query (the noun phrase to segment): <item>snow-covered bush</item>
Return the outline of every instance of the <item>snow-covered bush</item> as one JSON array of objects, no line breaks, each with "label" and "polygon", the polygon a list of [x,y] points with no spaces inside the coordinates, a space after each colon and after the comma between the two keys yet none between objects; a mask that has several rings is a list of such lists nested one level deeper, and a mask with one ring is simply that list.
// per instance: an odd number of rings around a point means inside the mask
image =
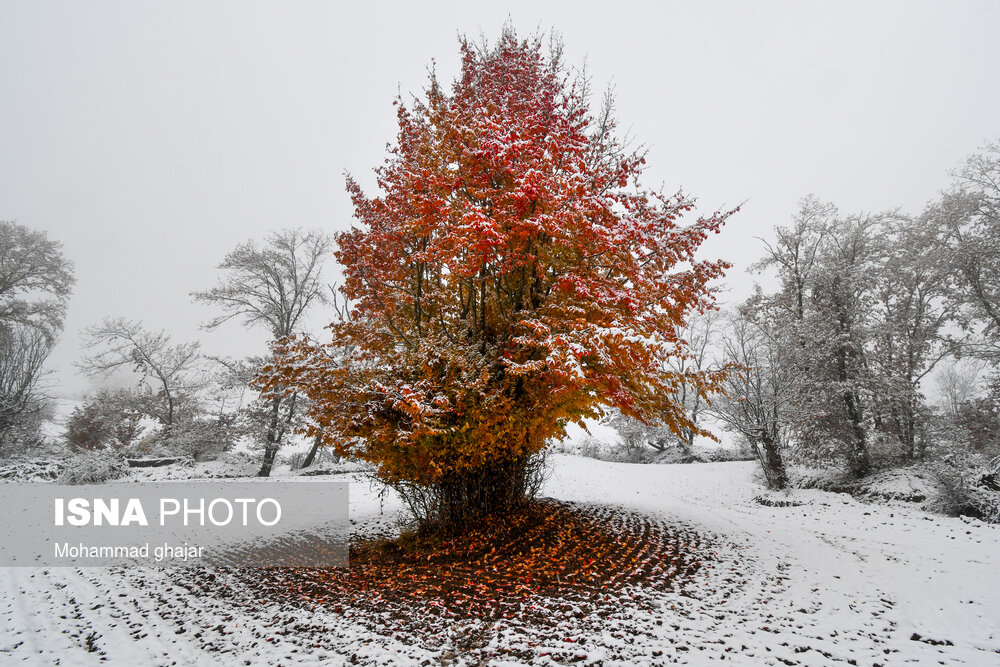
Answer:
[{"label": "snow-covered bush", "polygon": [[[4,425],[0,437],[0,460],[23,456],[39,456],[51,454],[59,449],[51,439],[45,435],[45,424],[52,419],[53,413],[50,405],[35,400],[30,408],[26,408],[12,423]],[[0,403],[5,399],[0,395]],[[4,416],[0,414],[0,421]]]},{"label": "snow-covered bush", "polygon": [[608,462],[645,463],[650,461],[656,453],[654,450],[643,447],[637,447],[633,444],[622,440],[615,440],[606,442],[592,435],[587,435],[582,439],[566,447],[565,452],[580,456]]},{"label": "snow-covered bush", "polygon": [[148,397],[140,392],[128,389],[110,390],[104,389],[86,399],[84,403],[73,410],[66,423],[65,440],[73,450],[127,449],[137,442],[143,431],[142,423],[145,405],[148,401]]},{"label": "snow-covered bush", "polygon": [[99,450],[79,454],[68,461],[57,481],[63,484],[98,484],[124,477],[129,473],[129,467],[125,460],[118,454],[109,450]]},{"label": "snow-covered bush", "polygon": [[651,458],[653,454],[679,448],[681,442],[667,426],[656,424],[648,425],[634,418],[625,415],[618,411],[614,411],[606,420],[607,424],[617,432],[621,442],[620,449],[622,460],[637,462]]},{"label": "snow-covered bush", "polygon": [[941,488],[931,467],[924,465],[911,465],[884,470],[852,483],[853,494],[868,501],[893,501],[917,503],[932,501],[941,495]]},{"label": "snow-covered bush", "polygon": [[171,454],[188,456],[195,461],[214,460],[232,447],[232,437],[225,423],[219,422],[197,420],[178,425],[171,429],[169,438],[164,441],[163,445]]},{"label": "snow-covered bush", "polygon": [[752,460],[756,458],[753,453],[742,449],[733,449],[725,447],[709,447],[696,445],[686,450],[680,447],[674,447],[645,458],[644,462],[659,464],[711,463]]},{"label": "snow-covered bush", "polygon": [[578,456],[600,460],[609,460],[607,452],[611,445],[605,443],[600,440],[589,433],[585,433],[582,437],[562,439],[555,447],[554,451],[560,453]]},{"label": "snow-covered bush", "polygon": [[59,477],[66,465],[66,460],[62,458],[42,459],[17,457],[4,462],[0,467],[0,481],[11,482],[51,482]]},{"label": "snow-covered bush", "polygon": [[814,489],[836,492],[845,492],[850,486],[850,480],[840,466],[814,467],[816,466],[795,465],[789,467],[788,473],[789,477],[789,486],[793,488]]},{"label": "snow-covered bush", "polygon": [[256,475],[260,467],[258,458],[244,451],[230,451],[222,454],[218,460],[219,465],[213,476],[228,477],[248,477]]},{"label": "snow-covered bush", "polygon": [[695,451],[701,451],[709,462],[718,462],[747,461],[756,460],[756,455],[744,442],[740,442],[738,448],[732,448],[723,446],[712,448],[700,448]]},{"label": "snow-covered bush", "polygon": [[941,490],[940,495],[929,504],[929,508],[946,514],[972,516],[993,523],[1000,523],[1000,456],[984,465],[977,467],[973,467],[945,462],[933,465],[932,469]]},{"label": "snow-covered bush", "polygon": [[130,453],[145,456],[188,457],[195,461],[207,461],[216,460],[221,455],[231,449],[237,434],[227,419],[210,417],[208,418],[197,418],[175,424],[168,429],[162,428],[145,436],[130,449]]}]

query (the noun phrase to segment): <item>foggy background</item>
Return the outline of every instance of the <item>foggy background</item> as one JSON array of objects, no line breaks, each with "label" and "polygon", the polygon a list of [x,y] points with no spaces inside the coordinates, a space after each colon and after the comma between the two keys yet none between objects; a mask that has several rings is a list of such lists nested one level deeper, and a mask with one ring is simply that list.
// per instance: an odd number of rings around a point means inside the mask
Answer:
[{"label": "foggy background", "polygon": [[[996,82],[1000,51],[1000,2],[811,2],[557,3],[505,2],[501,8],[460,3],[206,2],[12,2],[0,1],[0,218],[47,232],[74,263],[77,280],[61,340],[48,362],[54,372],[51,394],[76,399],[93,386],[71,366],[81,356],[79,330],[110,315],[142,320],[149,330],[166,329],[176,342],[199,339],[208,354],[246,355],[264,352],[265,331],[245,331],[235,320],[208,334],[198,327],[216,312],[192,303],[188,293],[215,285],[219,261],[237,244],[281,227],[315,227],[330,233],[349,227],[352,211],[342,175],[347,170],[372,192],[372,172],[395,135],[394,96],[421,93],[432,59],[443,82],[450,82],[458,68],[458,33],[495,38],[508,18],[523,36],[552,28],[564,35],[568,65],[588,64],[596,92],[613,83],[621,126],[650,148],[645,182],[696,195],[702,210],[747,203],[703,253],[732,260],[727,301],[747,296],[754,280],[745,273],[774,224],[787,224],[799,198],[811,192],[849,212],[896,208],[915,214],[949,182],[948,171],[988,139],[1000,136],[1000,87]],[[317,309],[309,327],[316,333],[331,316]],[[326,275],[337,279],[332,257]]]}]

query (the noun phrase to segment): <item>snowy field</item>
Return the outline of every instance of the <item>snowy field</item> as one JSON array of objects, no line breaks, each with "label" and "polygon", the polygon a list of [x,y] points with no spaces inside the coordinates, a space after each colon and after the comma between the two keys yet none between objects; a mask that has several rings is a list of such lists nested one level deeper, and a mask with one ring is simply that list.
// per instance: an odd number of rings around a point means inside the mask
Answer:
[{"label": "snowy field", "polygon": [[[378,632],[348,609],[305,614],[266,600],[240,601],[196,594],[178,582],[177,571],[153,569],[4,569],[0,574],[0,665],[188,665],[369,664],[373,665],[524,664],[507,658],[484,658],[516,642],[532,655],[531,664],[634,665],[687,664],[798,665],[851,664],[862,665],[935,664],[1000,665],[1000,528],[974,520],[936,517],[909,505],[867,505],[841,494],[797,490],[787,497],[766,494],[755,480],[755,463],[631,466],[557,454],[546,490],[548,496],[576,503],[607,505],[647,515],[651,521],[688,528],[704,536],[705,563],[683,590],[653,591],[651,608],[623,606],[605,617],[568,621],[558,634],[545,636],[465,619],[434,641],[419,642],[391,631]],[[359,533],[393,531],[400,507],[392,497],[384,499],[359,475],[351,488],[351,517]],[[756,501],[761,496],[792,503],[775,508]]]}]

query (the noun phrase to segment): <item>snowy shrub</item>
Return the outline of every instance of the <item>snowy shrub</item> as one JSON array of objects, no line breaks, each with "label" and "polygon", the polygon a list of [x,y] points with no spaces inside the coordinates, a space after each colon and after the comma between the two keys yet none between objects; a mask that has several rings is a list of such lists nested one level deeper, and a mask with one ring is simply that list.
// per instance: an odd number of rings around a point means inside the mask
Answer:
[{"label": "snowy shrub", "polygon": [[675,447],[659,453],[655,453],[652,457],[648,457],[645,462],[670,465],[677,464],[704,463],[709,461],[709,458],[699,451],[685,451],[679,447]]},{"label": "snowy shrub", "polygon": [[[0,459],[29,455],[36,456],[42,456],[54,453],[58,449],[52,439],[45,436],[45,424],[53,419],[53,413],[50,405],[35,401],[11,422],[0,428]],[[0,407],[0,422],[4,417],[2,407]],[[0,403],[5,398],[0,394]]]},{"label": "snowy shrub", "polygon": [[868,445],[872,468],[876,470],[890,468],[898,466],[906,461],[904,447],[898,438],[894,435],[877,431],[872,431],[869,438]]},{"label": "snowy shrub", "polygon": [[927,508],[954,516],[971,516],[993,523],[1000,523],[1000,456],[987,464],[974,468],[947,462],[935,464],[932,468],[941,493],[928,504]]},{"label": "snowy shrub", "polygon": [[624,441],[617,441],[607,442],[588,434],[581,440],[565,447],[564,451],[580,456],[608,462],[647,463],[656,454],[653,450],[641,447],[636,447]]},{"label": "snowy shrub", "polygon": [[659,453],[644,458],[643,462],[658,464],[676,464],[709,463],[756,460],[755,454],[745,449],[734,449],[720,446],[716,447],[708,447],[697,445],[686,450],[678,445]]},{"label": "snowy shrub", "polygon": [[647,460],[656,452],[662,452],[679,447],[680,442],[669,428],[660,424],[647,425],[636,419],[615,411],[605,422],[616,431],[621,441],[620,449],[622,461],[637,462]]},{"label": "snowy shrub", "polygon": [[107,448],[120,449],[127,449],[137,442],[143,431],[142,425],[144,396],[134,391],[127,390],[102,390],[74,409],[66,423],[65,439],[72,448],[78,450],[95,450]]},{"label": "snowy shrub", "polygon": [[0,480],[8,482],[51,482],[59,477],[66,465],[66,459],[49,459],[15,458],[0,466]]},{"label": "snowy shrub", "polygon": [[68,461],[57,481],[63,484],[98,484],[124,477],[129,473],[129,466],[121,456],[109,450],[96,451],[81,453]]},{"label": "snowy shrub", "polygon": [[175,424],[168,429],[162,428],[144,437],[130,449],[130,453],[146,456],[181,457],[188,457],[195,461],[208,461],[215,460],[233,446],[234,434],[227,421],[211,419],[196,419]]},{"label": "snowy shrub", "polygon": [[601,460],[606,460],[605,446],[602,442],[588,434],[584,439],[577,444],[573,453],[583,457]]},{"label": "snowy shrub", "polygon": [[604,460],[626,463],[648,463],[657,452],[647,448],[630,446],[624,442],[609,452],[604,456]]},{"label": "snowy shrub", "polygon": [[789,493],[780,493],[768,492],[770,493],[761,494],[754,497],[754,501],[761,505],[768,507],[780,508],[791,507],[797,507],[806,504],[806,501],[794,498]]},{"label": "snowy shrub", "polygon": [[816,489],[834,492],[844,492],[851,488],[851,481],[840,467],[816,467],[795,465],[789,468],[789,486],[794,488],[811,489]]},{"label": "snowy shrub", "polygon": [[210,476],[217,477],[250,477],[256,475],[260,466],[258,460],[249,453],[242,451],[231,451],[223,454],[219,457],[217,467]]},{"label": "snowy shrub", "polygon": [[305,452],[297,452],[287,456],[277,458],[277,462],[279,463],[283,462],[289,465],[291,470],[297,470],[302,468],[302,465],[307,455]]},{"label": "snowy shrub", "polygon": [[754,452],[747,447],[732,448],[720,446],[712,448],[700,448],[696,451],[709,462],[723,462],[746,461],[756,460],[756,456]]},{"label": "snowy shrub", "polygon": [[360,460],[342,460],[338,462],[331,461],[316,463],[306,468],[293,469],[293,474],[303,477],[326,475],[335,475],[351,473],[366,473],[370,474],[374,471],[371,464]]},{"label": "snowy shrub", "polygon": [[929,467],[920,464],[881,471],[855,483],[853,493],[867,500],[874,501],[892,501],[920,503],[939,495],[940,491],[933,472]]},{"label": "snowy shrub", "polygon": [[215,460],[232,446],[232,440],[225,423],[199,420],[177,425],[171,429],[169,438],[164,442],[164,447],[173,454],[187,456],[196,461]]}]

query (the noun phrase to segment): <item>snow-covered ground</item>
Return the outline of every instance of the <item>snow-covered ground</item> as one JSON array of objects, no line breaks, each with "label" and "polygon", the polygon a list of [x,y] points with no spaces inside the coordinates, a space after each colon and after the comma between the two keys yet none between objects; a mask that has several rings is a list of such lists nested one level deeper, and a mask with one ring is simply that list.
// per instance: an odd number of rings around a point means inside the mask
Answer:
[{"label": "snow-covered ground", "polygon": [[[867,505],[841,494],[796,490],[788,498],[766,494],[756,481],[754,463],[631,466],[556,454],[546,492],[555,498],[582,503],[611,505],[650,516],[656,522],[681,524],[702,534],[713,551],[683,592],[662,591],[652,611],[622,608],[586,636],[573,634],[582,626],[567,625],[564,637],[529,642],[535,664],[556,664],[555,657],[587,665],[708,664],[723,660],[742,665],[905,664],[1000,665],[1000,528],[977,521],[932,516],[911,505]],[[459,641],[422,645],[392,633],[376,635],[348,611],[291,615],[264,600],[238,605],[223,597],[197,597],[165,570],[47,569],[9,568],[0,573],[0,664],[137,665],[351,664],[512,664],[510,660],[477,662],[464,658]],[[391,529],[400,504],[357,476],[351,490],[351,515],[360,530]],[[478,647],[527,640],[502,628],[478,628]],[[321,644],[305,644],[290,618],[329,639]],[[760,496],[792,503],[781,508],[758,502]],[[467,622],[454,635],[464,634],[476,622]]]}]

